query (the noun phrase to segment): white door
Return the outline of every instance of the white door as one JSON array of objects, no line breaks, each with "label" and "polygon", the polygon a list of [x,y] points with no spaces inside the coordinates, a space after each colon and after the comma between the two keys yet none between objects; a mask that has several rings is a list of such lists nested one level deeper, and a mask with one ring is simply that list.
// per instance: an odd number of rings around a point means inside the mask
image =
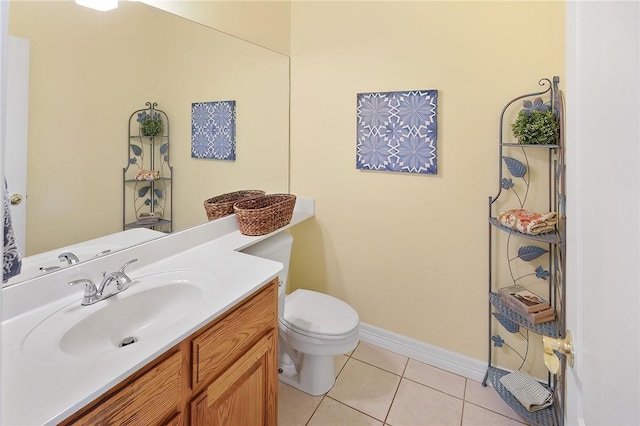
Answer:
[{"label": "white door", "polygon": [[567,2],[567,75],[566,79],[567,141],[567,326],[574,335],[575,367],[567,369],[566,425],[640,425],[640,171],[640,6],[638,2]]},{"label": "white door", "polygon": [[8,40],[7,96],[6,101],[6,116],[5,153],[3,166],[10,196],[18,195],[23,201],[11,205],[12,226],[16,235],[16,241],[20,252],[24,257],[26,248],[27,170],[27,139],[28,117],[29,75],[29,40],[9,35]]}]

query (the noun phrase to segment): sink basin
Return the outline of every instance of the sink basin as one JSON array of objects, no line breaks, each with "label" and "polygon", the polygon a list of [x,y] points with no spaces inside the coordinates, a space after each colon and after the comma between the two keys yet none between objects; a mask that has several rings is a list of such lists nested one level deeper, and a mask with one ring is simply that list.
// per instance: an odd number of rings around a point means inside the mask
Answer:
[{"label": "sink basin", "polygon": [[201,297],[202,293],[199,287],[184,283],[172,283],[139,292],[130,296],[116,299],[117,295],[99,303],[105,303],[104,307],[93,313],[69,329],[60,340],[60,348],[63,352],[73,355],[90,355],[104,352],[126,346],[128,342],[134,343],[165,329],[176,322],[193,308]]},{"label": "sink basin", "polygon": [[102,354],[112,351],[121,351],[138,342],[143,341],[178,325],[181,319],[195,310],[204,302],[204,293],[214,290],[218,282],[210,275],[195,271],[172,271],[148,275],[134,280],[130,288],[109,298],[90,306],[81,306],[79,300],[56,312],[41,322],[28,334],[23,343],[23,349],[26,354],[35,355],[46,353],[46,349],[57,349],[70,356],[89,356]]}]

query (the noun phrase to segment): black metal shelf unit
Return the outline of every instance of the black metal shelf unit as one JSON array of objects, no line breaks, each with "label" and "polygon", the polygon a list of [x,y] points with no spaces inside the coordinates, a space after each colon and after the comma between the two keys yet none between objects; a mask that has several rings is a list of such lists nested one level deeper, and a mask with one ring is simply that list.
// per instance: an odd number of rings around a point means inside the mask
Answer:
[{"label": "black metal shelf unit", "polygon": [[[557,374],[548,373],[546,382],[540,383],[553,393],[553,405],[538,411],[530,412],[504,387],[500,380],[505,375],[516,369],[523,369],[530,351],[530,333],[556,338],[565,336],[565,230],[566,216],[565,212],[564,117],[564,101],[562,91],[558,89],[559,78],[554,76],[553,81],[545,78],[537,82],[544,90],[516,97],[507,103],[501,112],[498,150],[499,190],[495,196],[489,197],[488,280],[488,311],[489,333],[488,366],[482,385],[487,386],[489,381],[506,403],[533,425],[563,425],[564,409],[564,376],[566,365],[565,358],[561,355],[561,368]],[[529,145],[505,141],[505,130],[510,127],[505,121],[505,117],[513,114],[520,100],[525,109],[538,107],[545,111],[552,111],[558,125],[558,134],[556,143],[540,145]],[[552,321],[535,324],[503,302],[498,290],[518,283],[526,288],[530,285],[546,288],[549,302],[556,311],[556,318]],[[517,230],[504,224],[498,219],[504,206],[514,209],[538,211],[542,209],[557,213],[557,223],[552,231],[535,235]],[[497,350],[514,351],[522,360],[520,367],[507,369],[498,366]],[[548,187],[537,192],[538,197],[533,201],[529,200],[530,191],[537,182],[544,181],[546,171]],[[507,343],[499,333],[513,334],[515,343],[527,342],[519,347]],[[528,270],[533,261],[540,265],[532,271]],[[530,161],[529,155],[537,155],[538,162]],[[539,167],[535,172],[530,169],[533,162]],[[546,202],[541,202],[540,198],[547,198]],[[505,257],[498,260],[499,253]],[[507,271],[498,272],[501,267]]]},{"label": "black metal shelf unit", "polygon": [[[172,198],[173,168],[170,163],[169,134],[169,118],[165,112],[156,108],[157,103],[146,102],[146,108],[136,110],[130,115],[128,123],[128,146],[127,165],[123,170],[123,230],[135,228],[147,228],[167,233],[172,232]],[[161,123],[158,128],[153,129],[157,133],[151,133],[143,123],[147,120],[154,120]]]}]

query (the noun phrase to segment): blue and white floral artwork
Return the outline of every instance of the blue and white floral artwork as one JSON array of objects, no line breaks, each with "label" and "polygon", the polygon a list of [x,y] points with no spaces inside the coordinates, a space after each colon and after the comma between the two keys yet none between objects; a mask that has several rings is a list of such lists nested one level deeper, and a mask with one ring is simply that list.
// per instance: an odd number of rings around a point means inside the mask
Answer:
[{"label": "blue and white floral artwork", "polygon": [[235,101],[217,101],[215,102],[201,102],[192,104],[192,130],[191,157],[195,158],[229,160],[235,160],[236,156],[236,118]]},{"label": "blue and white floral artwork", "polygon": [[357,94],[357,130],[356,169],[432,174],[437,174],[437,90],[415,90],[409,91],[362,93]]}]

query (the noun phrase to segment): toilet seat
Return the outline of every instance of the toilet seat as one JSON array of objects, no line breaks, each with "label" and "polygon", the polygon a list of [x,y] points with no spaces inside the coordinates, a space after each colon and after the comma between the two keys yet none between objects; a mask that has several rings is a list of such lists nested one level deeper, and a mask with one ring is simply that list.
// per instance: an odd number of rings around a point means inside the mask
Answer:
[{"label": "toilet seat", "polygon": [[353,308],[341,300],[326,294],[302,289],[298,289],[286,297],[284,314],[280,320],[281,324],[292,331],[305,336],[330,340],[337,339],[343,339],[347,336],[353,334],[359,325],[359,316]]}]

